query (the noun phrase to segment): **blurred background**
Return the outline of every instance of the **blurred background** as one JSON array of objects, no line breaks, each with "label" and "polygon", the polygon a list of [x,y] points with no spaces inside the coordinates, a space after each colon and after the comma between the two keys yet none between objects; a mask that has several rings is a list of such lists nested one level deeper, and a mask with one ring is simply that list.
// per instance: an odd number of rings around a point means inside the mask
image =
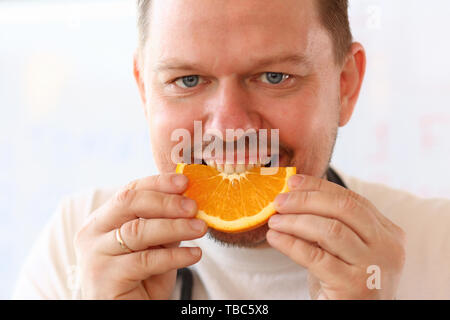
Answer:
[{"label": "blurred background", "polygon": [[[9,299],[21,266],[37,236],[63,196],[97,186],[121,185],[135,178],[157,173],[150,149],[147,127],[132,73],[132,60],[137,38],[135,26],[135,0],[38,1],[24,0],[0,1],[0,216],[0,299]],[[404,189],[424,197],[450,197],[450,79],[450,42],[445,34],[450,28],[450,2],[443,0],[350,0],[350,17],[355,40],[362,42],[367,50],[368,68],[360,99],[351,122],[340,131],[333,160],[334,165],[350,175]]]}]

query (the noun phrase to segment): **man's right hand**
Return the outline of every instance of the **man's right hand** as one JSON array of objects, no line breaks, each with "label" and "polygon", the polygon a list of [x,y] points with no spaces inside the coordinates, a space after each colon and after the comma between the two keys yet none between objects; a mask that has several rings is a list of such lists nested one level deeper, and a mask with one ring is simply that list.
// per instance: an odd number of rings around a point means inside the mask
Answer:
[{"label": "man's right hand", "polygon": [[[134,181],[120,191],[105,204],[92,213],[75,238],[75,245],[81,280],[81,293],[83,299],[169,299],[175,286],[177,269],[191,265],[199,261],[201,256],[200,248],[179,247],[180,241],[191,240],[201,237],[206,233],[207,227],[203,221],[195,218],[197,207],[195,201],[181,195],[187,186],[188,178],[181,174],[163,174]],[[116,238],[116,231],[119,227],[122,240],[130,250],[121,247]]]}]

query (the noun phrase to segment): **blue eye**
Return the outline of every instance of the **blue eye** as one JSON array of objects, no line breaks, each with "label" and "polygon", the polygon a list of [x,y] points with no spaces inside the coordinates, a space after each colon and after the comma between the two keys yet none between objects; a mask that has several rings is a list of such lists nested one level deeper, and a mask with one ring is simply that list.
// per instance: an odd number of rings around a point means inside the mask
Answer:
[{"label": "blue eye", "polygon": [[267,72],[262,75],[263,77],[263,82],[265,82],[264,79],[266,79],[268,83],[273,84],[278,84],[287,79],[288,77],[289,79],[289,75],[283,73],[279,73]]},{"label": "blue eye", "polygon": [[176,84],[182,87],[188,88],[192,88],[198,85],[199,81],[200,83],[199,76],[195,75],[191,75],[189,76],[185,76],[180,78],[175,81]]}]

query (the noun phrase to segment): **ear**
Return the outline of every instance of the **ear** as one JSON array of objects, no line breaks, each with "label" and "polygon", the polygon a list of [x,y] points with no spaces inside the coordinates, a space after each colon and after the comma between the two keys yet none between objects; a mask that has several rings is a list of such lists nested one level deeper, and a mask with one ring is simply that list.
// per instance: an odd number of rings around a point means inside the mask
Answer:
[{"label": "ear", "polygon": [[147,117],[146,102],[146,98],[144,82],[142,76],[142,71],[141,69],[142,65],[140,64],[139,55],[137,51],[136,51],[134,55],[133,62],[133,71],[134,75],[142,101],[142,105],[144,109],[145,114]]},{"label": "ear", "polygon": [[341,71],[340,80],[340,92],[341,106],[339,126],[341,127],[346,125],[350,119],[354,110],[364,78],[366,66],[366,57],[364,47],[359,43],[353,43],[347,56]]}]

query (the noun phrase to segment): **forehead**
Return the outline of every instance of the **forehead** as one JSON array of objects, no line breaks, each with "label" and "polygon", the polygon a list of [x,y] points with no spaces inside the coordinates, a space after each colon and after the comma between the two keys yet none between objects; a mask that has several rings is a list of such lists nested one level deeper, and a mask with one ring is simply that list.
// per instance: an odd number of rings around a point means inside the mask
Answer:
[{"label": "forehead", "polygon": [[313,0],[171,0],[154,0],[152,6],[147,45],[144,55],[150,64],[159,64],[168,61],[183,61],[207,65],[217,71],[226,72],[247,66],[252,60],[263,59],[268,56],[287,55],[299,54],[305,56],[313,54],[315,46],[323,40],[325,34],[319,24],[318,14]]}]

